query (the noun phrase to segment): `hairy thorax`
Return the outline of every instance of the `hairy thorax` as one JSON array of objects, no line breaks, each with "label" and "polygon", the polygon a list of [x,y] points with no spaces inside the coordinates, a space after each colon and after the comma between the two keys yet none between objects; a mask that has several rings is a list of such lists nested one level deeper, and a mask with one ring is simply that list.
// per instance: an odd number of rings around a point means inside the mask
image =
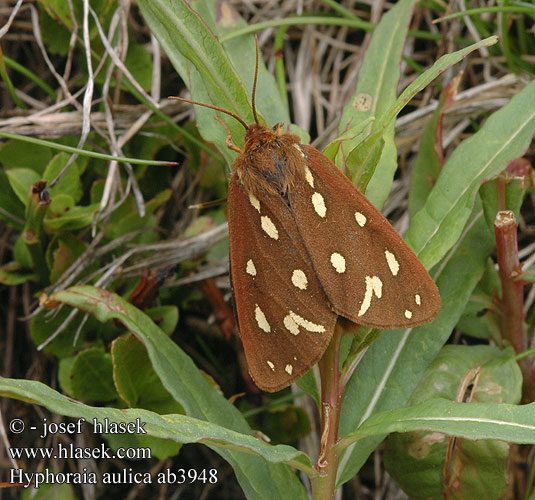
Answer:
[{"label": "hairy thorax", "polygon": [[232,165],[232,169],[237,175],[247,193],[259,197],[261,193],[267,193],[271,195],[278,195],[287,200],[288,190],[305,177],[305,170],[306,164],[304,155],[299,145],[299,136],[282,132],[282,125],[276,125],[273,130],[267,127],[257,124],[252,124],[247,127],[244,149],[235,160]]}]

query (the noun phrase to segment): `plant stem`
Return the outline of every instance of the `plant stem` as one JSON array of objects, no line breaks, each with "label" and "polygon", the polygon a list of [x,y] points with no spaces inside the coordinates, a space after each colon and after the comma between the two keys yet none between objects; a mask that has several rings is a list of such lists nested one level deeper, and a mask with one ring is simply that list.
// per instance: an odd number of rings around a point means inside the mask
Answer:
[{"label": "plant stem", "polygon": [[[497,251],[499,271],[502,287],[502,293],[499,320],[502,337],[510,343],[517,354],[523,353],[527,348],[527,337],[524,323],[523,298],[524,281],[518,278],[521,273],[518,253],[517,232],[517,225],[513,211],[501,211],[497,213],[494,226],[497,245]],[[523,402],[532,402],[535,398],[535,383],[533,365],[533,356],[528,356],[518,361],[523,375]]]},{"label": "plant stem", "polygon": [[25,227],[22,233],[22,239],[26,245],[33,262],[33,266],[40,279],[41,284],[45,285],[49,283],[49,271],[46,263],[45,254],[45,237],[43,229],[43,222],[51,201],[48,191],[46,189],[46,181],[41,180],[31,185],[29,195],[26,211],[26,222]]},{"label": "plant stem", "polygon": [[338,430],[342,398],[342,392],[340,384],[339,355],[341,342],[344,332],[341,324],[337,323],[333,337],[325,353],[319,363],[320,374],[322,386],[321,391],[321,406],[322,410],[321,421],[321,431],[320,452],[316,467],[320,475],[312,481],[313,500],[326,500],[334,498],[339,457],[338,453],[334,447],[338,440]]}]

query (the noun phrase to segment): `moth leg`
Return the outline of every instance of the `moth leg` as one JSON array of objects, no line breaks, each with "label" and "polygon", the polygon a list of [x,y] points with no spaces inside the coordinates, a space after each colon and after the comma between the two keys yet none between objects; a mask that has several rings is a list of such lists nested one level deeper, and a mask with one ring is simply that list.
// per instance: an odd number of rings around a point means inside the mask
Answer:
[{"label": "moth leg", "polygon": [[222,124],[225,129],[227,133],[227,137],[226,138],[225,143],[228,148],[237,152],[241,154],[243,152],[241,148],[232,143],[232,140],[231,133],[226,123],[221,119],[217,116],[213,117]]}]

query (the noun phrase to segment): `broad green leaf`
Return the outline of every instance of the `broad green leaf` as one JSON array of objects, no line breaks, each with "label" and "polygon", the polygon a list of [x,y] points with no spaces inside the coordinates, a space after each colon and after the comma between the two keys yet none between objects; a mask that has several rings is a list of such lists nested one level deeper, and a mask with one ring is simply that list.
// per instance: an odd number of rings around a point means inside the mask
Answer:
[{"label": "broad green leaf", "polygon": [[87,401],[104,402],[108,402],[116,400],[118,396],[113,379],[113,372],[111,356],[101,349],[95,348],[90,348],[83,351],[76,356],[71,368],[70,379],[71,377],[70,386],[73,397]]},{"label": "broad green leaf", "polygon": [[[154,368],[163,384],[170,393],[184,408],[188,416],[208,421],[240,434],[251,434],[252,432],[246,421],[237,409],[212,387],[193,362],[165,333],[161,331],[149,317],[118,296],[107,291],[87,286],[71,288],[54,294],[51,298],[89,312],[102,322],[114,319],[118,320],[144,343]],[[302,484],[287,466],[280,464],[269,464],[260,457],[244,456],[231,450],[223,450],[219,448],[215,450],[232,465],[246,496],[259,499],[286,498],[305,499],[306,495]]]},{"label": "broad green leaf", "polygon": [[[88,406],[73,400],[36,381],[8,379],[0,377],[0,395],[43,406],[54,413],[75,418],[85,418],[87,423],[83,425],[92,425],[94,419],[102,423],[106,417],[110,422],[135,422],[139,418],[140,425],[150,436],[173,440],[180,443],[202,443],[219,450],[231,450],[232,455],[237,453],[249,462],[249,466],[254,468],[254,454],[274,464],[288,463],[312,476],[317,475],[309,459],[305,454],[290,446],[284,445],[272,446],[249,434],[244,434],[204,420],[178,414],[162,415],[143,409],[123,409]],[[289,482],[287,485],[289,496],[280,498],[306,498],[306,496],[298,497],[291,496],[294,490]],[[273,495],[278,494],[273,484],[266,484],[266,488],[271,488]],[[262,497],[251,495],[250,498],[258,499]]]},{"label": "broad green leaf", "polygon": [[177,306],[173,305],[163,305],[161,306],[151,307],[145,311],[148,316],[152,318],[154,322],[158,325],[160,329],[170,336],[174,331],[177,325],[179,316],[179,311]]},{"label": "broad green leaf", "polygon": [[148,52],[146,47],[130,39],[128,46],[128,49],[125,64],[137,82],[145,89],[151,89],[153,67],[151,54]]},{"label": "broad green leaf", "polygon": [[35,144],[21,142],[16,140],[12,140],[5,143],[0,149],[0,161],[7,169],[18,168],[29,168],[35,171],[41,176],[46,166],[52,157],[52,152],[50,149],[41,147]]},{"label": "broad green leaf", "polygon": [[72,485],[64,483],[62,484],[42,483],[37,490],[31,487],[25,488],[21,491],[20,500],[48,500],[53,497],[56,500],[78,500],[79,498],[76,494]]},{"label": "broad green leaf", "polygon": [[445,345],[429,366],[410,399],[410,405],[418,404],[433,397],[454,400],[458,397],[458,390],[468,372],[474,368],[478,368],[479,372],[476,380],[471,384],[470,393],[470,402],[520,403],[522,386],[522,376],[519,366],[515,359],[515,351],[510,347],[503,351],[496,347],[487,345]]},{"label": "broad green leaf", "polygon": [[20,231],[24,227],[25,207],[12,188],[5,171],[0,168],[0,218],[5,221],[6,224]]},{"label": "broad green leaf", "polygon": [[334,162],[335,162],[343,142],[348,142],[347,150],[352,150],[360,144],[366,137],[368,133],[368,127],[373,121],[375,117],[369,117],[369,118],[352,127],[340,134],[330,143],[326,147],[322,153]]},{"label": "broad green leaf", "polygon": [[[184,413],[183,409],[179,403],[175,401],[162,384],[150,363],[146,349],[138,339],[132,335],[119,337],[113,342],[111,351],[113,363],[113,378],[120,396],[127,404],[129,408],[142,408],[160,414]],[[163,440],[147,436],[136,435],[128,436],[105,435],[114,448],[122,447],[126,448],[131,447],[149,446],[154,454],[161,460],[177,454],[180,448],[178,443],[168,440]]]},{"label": "broad green leaf", "polygon": [[[69,167],[59,182],[49,190],[52,200],[57,195],[61,194],[70,196],[75,202],[79,201],[82,195],[82,187],[80,179],[80,171],[78,167],[78,162],[74,161]],[[53,157],[47,165],[42,177],[42,179],[48,181],[48,184],[55,179],[67,163],[70,157],[67,153],[61,152]]]},{"label": "broad green leaf", "polygon": [[32,185],[40,180],[39,174],[33,170],[26,168],[14,168],[6,171],[7,176],[11,187],[20,201],[27,207],[30,194],[30,188]]},{"label": "broad green leaf", "polygon": [[[106,237],[110,239],[115,239],[123,235],[136,230],[146,228],[152,226],[151,221],[153,218],[153,213],[161,206],[168,201],[172,194],[171,189],[165,189],[159,193],[145,203],[145,215],[141,217],[137,206],[133,196],[131,195],[117,208],[114,211],[111,216],[106,228]],[[96,195],[93,191],[92,196]]]},{"label": "broad green leaf", "polygon": [[[400,487],[414,500],[443,499],[443,492],[455,485],[447,498],[486,498],[494,500],[502,500],[507,482],[508,444],[502,441],[486,440],[471,441],[457,437],[454,453],[449,456],[449,439],[445,434],[421,430],[405,433],[393,433],[388,438],[384,457],[386,469]],[[425,372],[408,405],[413,406],[430,399],[443,397],[451,401],[464,397],[459,388],[465,387],[465,394],[469,395],[470,403],[519,403],[521,396],[522,376],[512,347],[505,351],[486,345],[471,346],[459,345],[446,345]],[[448,474],[444,473],[446,460],[449,460]]]},{"label": "broad green leaf", "polygon": [[118,338],[113,342],[111,351],[113,363],[113,377],[120,396],[130,408],[143,408],[160,414],[183,413],[183,408],[172,397],[162,384],[151,364],[146,350],[142,342],[133,336],[127,337],[123,336]]},{"label": "broad green leaf", "polygon": [[59,334],[56,334],[57,330],[62,326],[70,312],[67,308],[63,307],[61,310],[53,312],[44,310],[40,312],[30,320],[30,331],[32,339],[37,346],[47,341],[54,336],[54,338],[43,348],[43,352],[62,358],[74,355],[78,351],[81,346],[83,334],[79,335],[75,346],[73,343],[77,330],[80,325],[82,314],[77,314],[75,318],[69,323],[68,327],[63,329]]},{"label": "broad green leaf", "polygon": [[[441,312],[433,322],[413,329],[386,332],[372,344],[357,367],[346,388],[343,401],[339,435],[341,438],[358,428],[373,413],[405,405],[428,365],[434,358],[450,335],[484,270],[487,257],[494,248],[494,240],[485,223],[481,210],[474,216],[472,229],[464,236],[455,252],[444,261],[443,267],[432,274],[439,288],[442,300]],[[340,460],[338,483],[346,482],[356,474],[369,455],[384,437],[374,437],[360,441],[346,450]]]},{"label": "broad green leaf", "polygon": [[479,131],[459,145],[445,164],[436,184],[431,192],[425,205],[414,217],[406,236],[408,242],[425,266],[429,268],[438,262],[449,248],[457,241],[473,208],[475,197],[482,181],[498,173],[505,168],[509,161],[521,155],[527,149],[535,130],[535,82],[531,82],[506,105],[491,116]]},{"label": "broad green leaf", "polygon": [[71,233],[65,232],[51,241],[48,246],[46,252],[46,261],[50,271],[50,278],[51,282],[55,282],[85,250],[88,245]]}]

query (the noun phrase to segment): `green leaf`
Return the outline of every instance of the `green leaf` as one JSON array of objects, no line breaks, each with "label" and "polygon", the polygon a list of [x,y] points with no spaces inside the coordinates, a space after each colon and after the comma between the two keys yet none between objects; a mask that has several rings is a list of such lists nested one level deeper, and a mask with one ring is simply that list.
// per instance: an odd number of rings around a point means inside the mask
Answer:
[{"label": "green leaf", "polygon": [[70,311],[64,307],[56,313],[52,315],[51,311],[42,311],[32,318],[30,322],[30,333],[35,344],[39,345],[48,340],[53,336],[55,337],[43,348],[44,353],[52,354],[60,358],[71,356],[80,348],[82,336],[81,334],[74,346],[73,341],[80,323],[82,314],[78,314],[69,324],[67,328],[63,328],[61,332],[56,335],[57,330],[62,327]]},{"label": "green leaf", "polygon": [[71,368],[71,372],[70,376],[71,380],[70,385],[73,397],[87,401],[104,402],[109,402],[117,399],[118,395],[114,385],[113,376],[113,370],[111,356],[98,348],[89,348],[76,356]]},{"label": "green leaf", "polygon": [[0,161],[7,169],[18,168],[30,168],[35,171],[40,175],[43,173],[46,166],[52,157],[52,152],[49,148],[44,148],[35,144],[28,143],[17,141],[8,141],[0,149]]},{"label": "green leaf", "polygon": [[[52,199],[59,194],[67,195],[71,197],[75,202],[79,201],[82,195],[82,188],[80,178],[80,171],[78,167],[78,162],[74,161],[69,167],[59,182],[53,187],[49,189],[50,195]],[[55,179],[67,163],[70,157],[67,153],[62,152],[54,156],[47,165],[42,177],[45,180],[49,182],[49,183]]]},{"label": "green leaf", "polygon": [[40,180],[40,175],[33,170],[26,168],[14,168],[6,171],[7,176],[11,187],[20,201],[26,206],[28,205],[30,194],[30,188],[32,185]]},{"label": "green leaf", "polygon": [[145,312],[148,316],[152,318],[154,322],[158,325],[160,329],[170,336],[174,331],[178,323],[179,315],[179,311],[177,306],[168,305],[166,306],[162,306],[152,307],[146,310]]},{"label": "green leaf", "polygon": [[[171,396],[162,384],[151,365],[146,350],[141,342],[133,336],[123,337],[118,338],[113,342],[111,351],[113,363],[113,377],[118,391],[122,399],[127,403],[130,408],[143,408],[159,414],[184,413],[183,408]],[[161,460],[177,454],[180,448],[179,444],[172,441],[155,438],[151,436],[133,435],[125,435],[119,436],[105,435],[114,448],[150,447],[153,455],[155,455]]]},{"label": "green leaf", "polygon": [[[131,195],[113,212],[106,228],[106,237],[110,239],[115,239],[129,232],[139,229],[151,226],[152,215],[157,209],[168,201],[172,194],[171,189],[165,189],[158,193],[150,200],[145,203],[145,215],[141,217],[137,206],[133,196]],[[96,194],[92,193],[93,197]]]},{"label": "green leaf", "polygon": [[[488,232],[481,210],[474,215],[472,228],[460,241],[455,253],[445,259],[440,270],[432,275],[437,283],[442,299],[442,310],[433,322],[413,329],[386,332],[371,345],[348,383],[344,394],[340,424],[339,436],[342,437],[358,428],[366,418],[376,412],[405,405],[427,366],[434,358],[450,335],[458,319],[462,314],[474,288],[480,279],[488,256],[494,248],[494,236]],[[346,450],[340,460],[339,484],[349,480],[356,474],[369,455],[384,437],[373,437],[360,441]]]},{"label": "green leaf", "polygon": [[65,233],[60,236],[52,240],[48,246],[46,256],[47,264],[50,270],[50,281],[55,282],[84,251],[87,247],[86,244],[71,233]]},{"label": "green leaf", "polygon": [[347,159],[346,165],[348,169],[352,174],[351,178],[353,183],[362,191],[364,192],[374,173],[380,161],[385,150],[385,141],[384,134],[375,132],[369,136],[350,153]]},{"label": "green leaf", "polygon": [[7,285],[16,285],[24,283],[31,280],[38,281],[38,278],[36,274],[27,271],[23,271],[22,268],[18,262],[13,261],[6,264],[0,268],[0,284]]},{"label": "green leaf", "polygon": [[127,54],[125,64],[135,79],[141,86],[142,88],[147,90],[151,88],[153,67],[151,55],[148,52],[144,45],[142,45],[130,39],[129,41]]},{"label": "green leaf", "polygon": [[[450,463],[452,472],[447,478],[443,476],[445,451],[450,441],[447,435],[439,432],[416,431],[409,433],[392,433],[386,444],[384,463],[386,469],[397,485],[413,500],[441,500],[445,498],[459,500],[482,498],[486,500],[503,500],[507,483],[507,470],[506,466],[509,456],[510,448],[508,444],[502,441],[490,440],[471,441],[466,439],[456,438]],[[392,440],[393,435],[396,439]]]},{"label": "green leaf", "polygon": [[486,439],[493,439],[522,444],[535,444],[535,403],[523,405],[487,403],[461,403],[440,399],[433,399],[420,404],[406,408],[399,408],[374,414],[360,426],[358,430],[345,437],[337,446],[341,449],[351,443],[372,435],[382,435],[394,432],[405,432],[423,430],[435,432],[440,432],[473,440]]},{"label": "green leaf", "polygon": [[491,230],[494,230],[494,225],[497,212],[501,210],[499,200],[500,183],[503,183],[505,194],[505,206],[503,209],[513,211],[517,221],[520,220],[520,210],[527,187],[528,183],[524,177],[514,177],[505,172],[502,179],[496,178],[483,183],[480,188],[479,192],[483,205],[486,220]]},{"label": "green leaf", "polygon": [[[224,454],[229,450],[231,454],[241,456],[254,470],[255,462],[255,454],[274,464],[289,463],[312,476],[317,475],[308,457],[298,450],[286,445],[272,446],[248,434],[244,434],[207,421],[187,416],[174,414],[162,416],[144,409],[130,409],[122,410],[114,408],[93,407],[82,404],[64,396],[45,385],[35,381],[0,378],[0,395],[43,406],[54,413],[77,418],[84,418],[91,424],[94,418],[103,423],[106,417],[110,422],[126,423],[139,421],[149,436],[171,439],[180,443],[202,443],[219,450]],[[286,498],[306,498],[305,495],[300,497],[277,495],[283,493],[274,489],[275,483],[267,483],[264,488],[271,489],[275,497]],[[287,488],[291,496],[295,490],[289,481]],[[257,495],[251,495],[250,498],[265,498]],[[262,494],[262,488],[258,491]]]},{"label": "green leaf", "polygon": [[[234,69],[221,45],[200,16],[195,11],[188,2],[168,0],[140,0],[138,4],[145,19],[188,88],[194,100],[219,106],[236,114],[247,122],[253,122],[253,117],[247,95]],[[236,155],[225,146],[226,132],[222,126],[213,120],[215,111],[197,106],[195,110],[201,135],[216,144],[229,164]],[[243,127],[235,120],[225,115],[220,116],[229,127],[233,137],[237,138],[243,136]]]},{"label": "green leaf", "polygon": [[[264,64],[260,53],[256,94],[256,105],[258,112],[264,116],[269,126],[281,121],[289,124],[290,118],[287,110],[284,106],[275,80]],[[240,29],[249,25],[228,2],[224,7],[219,0],[204,0],[190,4],[219,39]],[[254,37],[250,35],[226,41],[222,45],[226,55],[234,68],[245,89],[250,93],[253,86],[255,62],[256,58],[256,48]]]},{"label": "green leaf", "polygon": [[24,226],[25,211],[25,207],[12,188],[5,171],[0,168],[0,218],[5,221],[8,225],[17,229],[18,230],[22,230]]},{"label": "green leaf", "polygon": [[[251,430],[243,417],[235,407],[213,388],[187,355],[163,332],[154,323],[149,317],[116,295],[101,289],[86,286],[71,288],[53,295],[50,299],[63,302],[94,314],[99,321],[118,320],[144,343],[154,368],[163,384],[173,397],[182,405],[189,416],[205,420],[222,427],[231,432],[242,434],[251,434]],[[268,464],[261,457],[244,456],[231,450],[223,450],[219,448],[215,450],[232,465],[246,496],[259,499],[286,498],[306,499],[304,487],[288,467],[280,464]],[[307,472],[310,462],[309,458],[301,454],[299,459],[307,463]]]},{"label": "green leaf", "polygon": [[151,364],[146,350],[142,343],[134,336],[120,337],[113,342],[111,351],[113,363],[113,370],[115,383],[120,396],[130,408],[143,408],[160,414],[175,413],[184,413],[182,406],[176,402],[162,384]]},{"label": "green leaf", "polygon": [[[338,130],[341,134],[350,127],[352,128],[374,116],[378,117],[384,115],[394,103],[396,98],[396,91],[400,76],[400,62],[413,8],[418,0],[402,0],[395,5],[381,20],[374,30],[371,42],[366,52],[359,74],[358,84],[352,97],[344,109]],[[375,206],[381,207],[389,194],[394,173],[397,167],[397,156],[394,141],[394,127],[392,123],[386,131],[382,129],[385,146],[378,163],[367,165],[369,178],[375,169],[378,175],[372,177],[365,194]],[[346,158],[350,152],[346,145],[341,144]],[[368,131],[380,130],[374,122]],[[340,164],[340,156],[337,163]]]},{"label": "green leaf", "polygon": [[427,268],[436,264],[458,239],[474,205],[474,200],[482,180],[495,175],[505,168],[509,161],[523,154],[532,139],[535,128],[535,110],[532,105],[535,100],[535,82],[531,82],[506,105],[492,115],[478,132],[460,144],[447,161],[424,207],[415,215],[405,238]]},{"label": "green leaf", "polygon": [[87,206],[75,206],[59,217],[53,218],[49,217],[45,218],[45,224],[49,229],[54,230],[60,229],[67,230],[74,230],[89,226],[92,222],[95,214],[99,208],[99,204],[92,204]]},{"label": "green leaf", "polygon": [[[455,452],[449,457],[449,441],[445,435],[437,432],[415,431],[407,433],[394,433],[389,436],[385,452],[385,465],[389,473],[410,497],[415,500],[442,499],[443,492],[455,485],[451,498],[489,498],[498,500],[502,498],[507,482],[508,445],[502,441],[485,440],[471,441],[459,438],[455,441]],[[412,406],[432,398],[443,397],[453,401],[464,396],[458,392],[469,383],[470,404],[481,402],[506,403],[518,403],[521,397],[522,377],[519,367],[514,358],[513,348],[501,352],[497,347],[483,346],[448,345],[444,347],[425,372],[410,401]],[[444,464],[448,460],[450,473],[444,475]]]},{"label": "green leaf", "polygon": [[53,497],[56,500],[79,500],[71,484],[62,484],[42,483],[38,489],[28,487],[21,490],[20,500],[48,500]]},{"label": "green leaf", "polygon": [[409,213],[411,217],[415,213],[423,207],[428,196],[440,173],[443,164],[442,135],[442,124],[445,111],[450,108],[454,102],[458,87],[462,76],[462,71],[450,81],[441,93],[437,107],[427,125],[420,143],[416,158],[413,164],[409,196]]}]

